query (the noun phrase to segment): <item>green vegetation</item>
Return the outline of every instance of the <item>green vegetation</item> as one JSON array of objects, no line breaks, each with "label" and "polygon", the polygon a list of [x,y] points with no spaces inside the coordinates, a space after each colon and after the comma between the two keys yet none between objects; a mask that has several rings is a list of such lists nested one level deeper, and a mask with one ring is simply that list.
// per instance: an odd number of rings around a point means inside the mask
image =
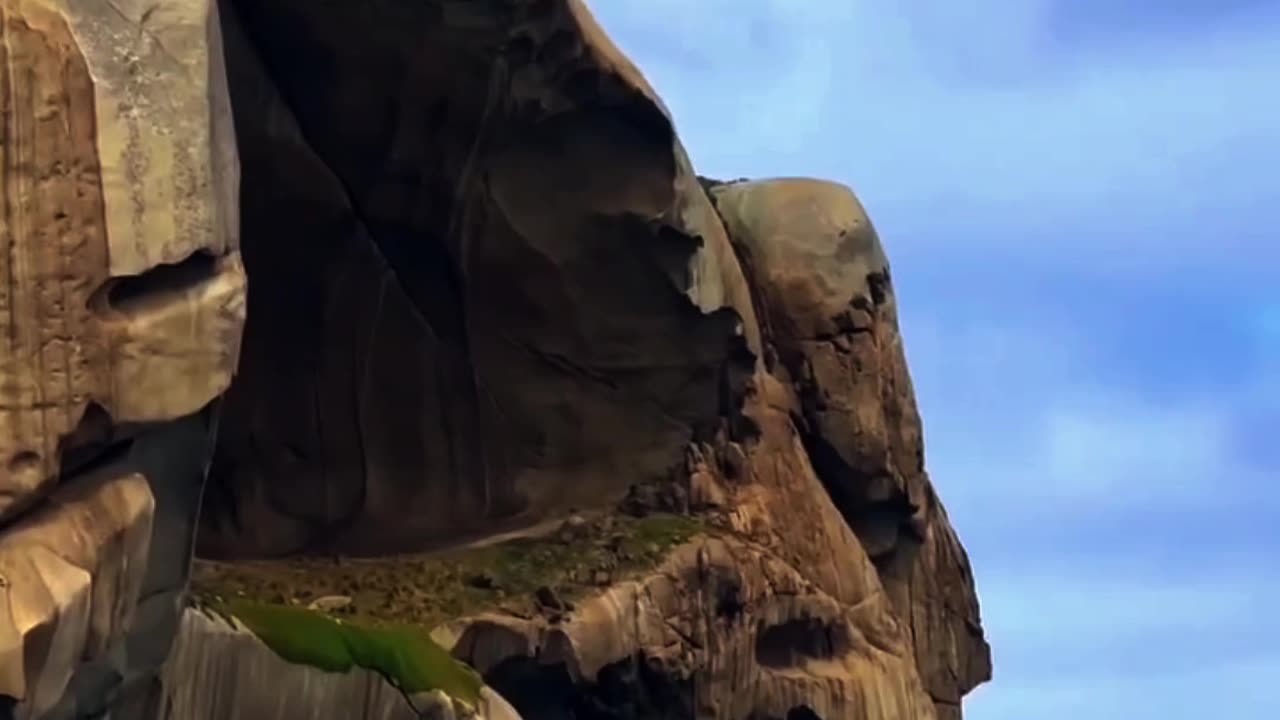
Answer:
[{"label": "green vegetation", "polygon": [[322,596],[345,596],[353,602],[334,613],[373,629],[398,624],[430,629],[450,619],[501,607],[518,613],[535,611],[534,591],[548,587],[560,600],[571,601],[597,590],[600,586],[642,573],[660,563],[673,547],[711,530],[704,520],[696,517],[657,514],[641,518],[611,516],[582,524],[566,535],[566,531],[448,552],[367,559],[295,558],[284,560],[227,564],[196,561],[191,585],[198,596],[214,602],[219,598],[256,601],[269,606],[303,606]]},{"label": "green vegetation", "polygon": [[[332,672],[346,672],[357,666],[380,674],[407,695],[436,689],[474,706],[483,683],[479,675],[431,639],[429,630],[449,619],[498,608],[524,614],[538,611],[537,593],[549,591],[560,602],[570,602],[607,584],[639,574],[659,564],[674,547],[710,530],[703,520],[690,516],[653,515],[643,518],[611,517],[567,525],[555,533],[449,552],[366,559],[307,558],[224,564],[196,560],[191,588],[209,609],[237,619],[286,661]],[[324,596],[343,596],[329,613],[305,606]]]},{"label": "green vegetation", "polygon": [[212,609],[236,618],[286,661],[332,672],[347,672],[354,666],[377,672],[406,694],[439,690],[475,706],[478,702],[482,681],[476,672],[458,661],[430,638],[422,628],[411,626],[371,626],[335,619],[318,612],[301,608],[238,600],[215,604]]}]

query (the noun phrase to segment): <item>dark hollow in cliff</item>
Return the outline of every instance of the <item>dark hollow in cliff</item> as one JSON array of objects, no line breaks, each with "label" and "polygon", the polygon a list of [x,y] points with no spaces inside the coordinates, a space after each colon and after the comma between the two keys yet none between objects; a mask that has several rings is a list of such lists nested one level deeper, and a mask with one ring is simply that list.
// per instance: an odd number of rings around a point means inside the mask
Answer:
[{"label": "dark hollow in cliff", "polygon": [[612,504],[632,485],[663,477],[680,462],[687,441],[711,433],[736,401],[724,380],[727,366],[750,367],[733,310],[704,313],[688,298],[688,264],[700,241],[675,218],[677,161],[671,124],[656,103],[622,80],[582,42],[578,21],[562,3],[473,4],[441,2],[340,4],[295,0],[247,0],[226,2],[221,14],[242,173],[242,251],[251,289],[239,373],[226,399],[202,520],[200,552],[211,557],[238,557],[313,552],[371,553],[424,547],[526,524],[567,509]]},{"label": "dark hollow in cliff", "polygon": [[485,675],[485,681],[511,703],[525,720],[561,720],[566,717],[584,720],[684,720],[695,717],[693,684],[689,678],[677,678],[652,666],[642,657],[628,658],[603,667],[592,683],[574,683],[563,665],[548,665],[526,656],[502,661]]},{"label": "dark hollow in cliff", "polygon": [[806,662],[826,660],[843,655],[851,648],[846,626],[824,622],[813,617],[761,628],[756,638],[755,651],[757,661],[764,667],[780,669],[800,665]]}]

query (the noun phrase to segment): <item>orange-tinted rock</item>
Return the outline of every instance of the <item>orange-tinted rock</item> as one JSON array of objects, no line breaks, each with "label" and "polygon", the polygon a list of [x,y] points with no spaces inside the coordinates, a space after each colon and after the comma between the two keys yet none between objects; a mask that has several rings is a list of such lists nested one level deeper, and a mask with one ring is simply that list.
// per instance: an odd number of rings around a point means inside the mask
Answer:
[{"label": "orange-tinted rock", "polygon": [[972,574],[967,557],[925,473],[921,424],[900,337],[888,261],[872,224],[852,191],[834,183],[801,178],[716,184],[711,192],[756,288],[768,357],[778,358],[769,369],[792,389],[808,455],[835,503],[873,561],[901,619],[909,625],[921,674],[931,695],[942,705],[958,705],[964,694],[991,676],[989,649],[983,636]]}]

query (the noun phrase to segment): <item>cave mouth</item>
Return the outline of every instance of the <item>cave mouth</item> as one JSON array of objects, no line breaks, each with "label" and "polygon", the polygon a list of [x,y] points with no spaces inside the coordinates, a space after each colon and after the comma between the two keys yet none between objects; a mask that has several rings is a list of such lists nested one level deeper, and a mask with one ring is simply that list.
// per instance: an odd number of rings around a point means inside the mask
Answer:
[{"label": "cave mouth", "polygon": [[775,669],[793,668],[815,660],[830,660],[846,654],[852,646],[848,628],[840,623],[808,617],[789,620],[785,622],[764,627],[757,632],[755,646],[756,661],[763,667]]},{"label": "cave mouth", "polygon": [[686,295],[690,264],[701,243],[676,212],[674,132],[662,108],[587,35],[575,3],[549,2],[503,7],[444,2],[349,6],[297,0],[226,0],[219,11],[241,171],[241,250],[250,288],[238,373],[226,395],[199,530],[198,553],[216,559],[331,553],[371,555],[436,548],[533,524],[573,508],[605,507],[621,500],[629,486],[665,479],[697,431],[717,426],[736,389],[723,383],[728,365],[745,365],[734,312],[703,313]]},{"label": "cave mouth", "polygon": [[694,685],[691,679],[680,677],[664,670],[659,664],[641,654],[620,660],[603,667],[592,681],[575,683],[564,664],[549,664],[530,657],[513,657],[502,661],[485,673],[484,681],[513,706],[524,720],[561,720],[565,718],[577,718],[581,720],[683,720],[696,717]]}]

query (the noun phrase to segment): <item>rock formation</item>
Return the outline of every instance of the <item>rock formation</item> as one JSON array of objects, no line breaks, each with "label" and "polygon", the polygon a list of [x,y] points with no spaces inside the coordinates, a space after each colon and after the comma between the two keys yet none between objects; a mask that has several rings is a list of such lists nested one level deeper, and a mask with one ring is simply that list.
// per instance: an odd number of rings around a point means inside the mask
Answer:
[{"label": "rock formation", "polygon": [[[0,717],[34,718],[383,718],[476,713],[489,718],[958,719],[963,695],[991,676],[969,562],[925,471],[921,426],[902,349],[888,260],[862,207],[847,187],[805,178],[721,183],[696,176],[662,101],[577,0],[386,0],[351,5],[301,0],[0,0],[3,213],[0,339]],[[406,690],[401,670],[422,660],[399,646],[341,669],[308,659],[285,628],[254,627],[227,610],[237,598],[377,627],[392,621],[426,634],[484,676],[483,702]],[[191,549],[198,546],[194,593],[218,613],[191,605]],[[334,601],[293,609],[310,595]]]},{"label": "rock formation", "polygon": [[448,541],[615,499],[632,484],[664,477],[693,433],[709,436],[750,368],[756,330],[750,299],[722,227],[679,149],[669,120],[638,72],[612,46],[577,3],[517,3],[479,11],[475,3],[397,3],[341,7],[300,0],[228,3],[228,64],[244,173],[242,217],[246,264],[254,278],[240,376],[229,394],[212,475],[201,548],[216,556],[278,555],[317,547],[367,554]]},{"label": "rock formation", "polygon": [[[137,708],[141,716],[175,720],[239,720],[245,716],[316,720],[357,716],[371,720],[417,720],[422,717],[437,718],[455,717],[469,709],[455,706],[454,699],[439,691],[405,695],[372,671],[361,668],[338,674],[285,660],[268,649],[246,628],[234,620],[203,610],[185,612],[161,680],[167,691],[164,701],[153,708]],[[514,709],[490,688],[482,688],[474,711],[487,720],[520,720]]]},{"label": "rock formation", "polygon": [[231,127],[216,8],[204,2],[163,3],[150,10],[138,3],[43,0],[3,0],[0,4],[0,104],[3,206],[0,224],[0,476],[0,696],[18,700],[19,717],[85,717],[103,708],[110,690],[124,691],[159,670],[179,617],[208,453],[213,401],[226,389],[236,366],[244,309],[245,279],[238,252],[238,160]]}]

